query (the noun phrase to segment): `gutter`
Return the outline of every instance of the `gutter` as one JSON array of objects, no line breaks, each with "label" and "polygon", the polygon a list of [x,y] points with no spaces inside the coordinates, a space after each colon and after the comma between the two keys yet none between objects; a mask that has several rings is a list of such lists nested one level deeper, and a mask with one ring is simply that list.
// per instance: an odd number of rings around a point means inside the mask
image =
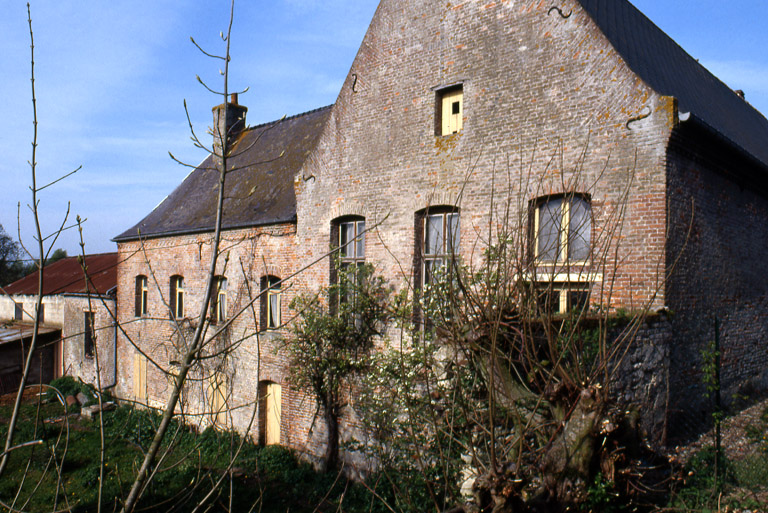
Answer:
[{"label": "gutter", "polygon": [[704,129],[716,138],[732,149],[736,151],[748,161],[768,173],[768,163],[764,162],[747,150],[742,146],[708,123],[705,120],[691,112],[680,112],[678,109],[678,117],[680,124],[686,123],[692,123]]},{"label": "gutter", "polygon": [[117,289],[117,285],[116,285],[109,289],[108,289],[106,294],[114,299],[115,303],[115,312],[112,321],[114,333],[113,338],[113,380],[111,384],[104,387],[105,390],[115,388],[117,384],[117,373],[118,375],[117,356],[118,345],[117,343],[119,330],[118,330],[117,307],[117,299],[116,295]]},{"label": "gutter", "polygon": [[[111,239],[112,242],[119,243],[146,240],[184,235],[192,235],[204,233],[214,233],[213,229],[209,227],[205,228],[199,228],[181,229],[162,232],[156,232],[147,234],[125,235],[118,236]],[[241,229],[273,226],[283,224],[297,224],[297,215],[295,214],[291,217],[283,220],[279,219],[270,221],[258,222],[249,222],[222,226],[222,231],[236,230]]]}]

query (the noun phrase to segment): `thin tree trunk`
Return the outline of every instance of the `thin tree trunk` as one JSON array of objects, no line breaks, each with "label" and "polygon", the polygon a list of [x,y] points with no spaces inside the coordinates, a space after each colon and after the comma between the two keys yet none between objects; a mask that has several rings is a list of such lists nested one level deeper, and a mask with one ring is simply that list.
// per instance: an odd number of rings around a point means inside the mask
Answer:
[{"label": "thin tree trunk", "polygon": [[339,430],[338,415],[331,407],[326,407],[324,415],[327,428],[327,445],[325,454],[324,471],[329,471],[333,470],[338,466],[339,454]]}]

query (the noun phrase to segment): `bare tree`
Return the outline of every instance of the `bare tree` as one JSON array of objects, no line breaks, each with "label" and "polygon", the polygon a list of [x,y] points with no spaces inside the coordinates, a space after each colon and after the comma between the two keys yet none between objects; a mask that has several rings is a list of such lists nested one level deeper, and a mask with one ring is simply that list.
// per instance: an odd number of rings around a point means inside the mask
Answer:
[{"label": "bare tree", "polygon": [[[475,247],[482,249],[482,258],[461,260],[455,247],[439,269],[431,269],[429,283],[414,284],[417,316],[404,310],[398,322],[411,328],[372,365],[362,399],[363,418],[372,437],[369,446],[390,486],[396,490],[403,511],[428,507],[440,510],[465,502],[460,493],[474,493],[474,506],[484,511],[557,511],[584,504],[598,471],[611,480],[631,479],[644,473],[620,472],[631,460],[625,455],[642,449],[636,415],[616,401],[617,375],[650,310],[655,291],[632,312],[616,312],[613,287],[628,249],[621,246],[633,170],[627,170],[627,181],[611,207],[593,213],[589,198],[599,193],[599,177],[590,183],[579,161],[563,183],[547,188],[543,178],[531,174],[503,187],[495,183],[488,222]],[[542,196],[541,191],[555,188],[566,193]],[[657,291],[666,278],[662,269],[656,278]]]}]

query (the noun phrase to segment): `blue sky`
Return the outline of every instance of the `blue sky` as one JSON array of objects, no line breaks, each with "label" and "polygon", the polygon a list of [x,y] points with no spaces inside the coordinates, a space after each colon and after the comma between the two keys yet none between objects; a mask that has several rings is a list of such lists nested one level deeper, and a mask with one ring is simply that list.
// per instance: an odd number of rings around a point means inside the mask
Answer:
[{"label": "blue sky", "polygon": [[[162,200],[190,171],[169,159],[168,151],[194,165],[206,156],[191,145],[183,107],[185,98],[198,133],[205,134],[216,99],[197,84],[196,75],[217,86],[219,63],[202,56],[189,41],[190,35],[211,52],[222,49],[219,32],[227,29],[228,1],[132,0],[63,2],[59,0],[32,1],[39,125],[38,180],[44,184],[82,165],[82,171],[42,192],[39,205],[45,234],[53,232],[61,223],[69,201],[72,221],[77,214],[86,219],[84,233],[87,253],[115,251],[111,238],[136,223]],[[333,103],[379,0],[239,0],[233,32],[230,89],[251,88],[240,100],[249,107],[248,122],[252,125]],[[763,18],[765,0],[637,0],[633,3],[691,54],[734,89],[744,89],[748,101],[763,113],[768,113],[768,39]],[[25,1],[5,2],[0,24],[0,109],[6,127],[0,141],[0,174],[5,178],[0,204],[0,222],[11,236],[17,238],[17,204],[21,202],[21,226],[23,241],[32,245],[29,164],[32,133],[29,70],[29,41]],[[78,235],[70,229],[55,244],[73,254],[78,253]]]}]

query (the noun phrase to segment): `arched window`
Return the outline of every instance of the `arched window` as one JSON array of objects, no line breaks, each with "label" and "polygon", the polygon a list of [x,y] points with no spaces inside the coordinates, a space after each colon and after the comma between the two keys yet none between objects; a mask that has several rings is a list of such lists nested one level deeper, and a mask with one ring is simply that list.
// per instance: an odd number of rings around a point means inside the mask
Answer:
[{"label": "arched window", "polygon": [[[365,218],[358,216],[349,216],[334,220],[331,226],[331,247],[339,247],[338,258],[332,261],[331,268],[331,284],[348,285],[341,288],[338,298],[331,299],[334,304],[337,300],[343,303],[354,300],[359,274],[359,270],[365,263]],[[346,283],[340,283],[339,277],[345,277]]]},{"label": "arched window", "polygon": [[221,275],[214,278],[214,285],[212,288],[210,306],[210,323],[215,324],[223,322],[227,319],[227,279]]},{"label": "arched window", "polygon": [[281,291],[280,278],[273,276],[263,276],[261,279],[261,288],[262,294],[260,300],[260,323],[263,330],[270,330],[279,328],[281,324]]},{"label": "arched window", "polygon": [[184,317],[184,280],[182,276],[178,275],[175,275],[170,277],[170,300],[171,318],[180,319]]},{"label": "arched window", "polygon": [[148,283],[146,275],[138,275],[135,279],[135,317],[139,317],[147,315],[148,299]]}]

